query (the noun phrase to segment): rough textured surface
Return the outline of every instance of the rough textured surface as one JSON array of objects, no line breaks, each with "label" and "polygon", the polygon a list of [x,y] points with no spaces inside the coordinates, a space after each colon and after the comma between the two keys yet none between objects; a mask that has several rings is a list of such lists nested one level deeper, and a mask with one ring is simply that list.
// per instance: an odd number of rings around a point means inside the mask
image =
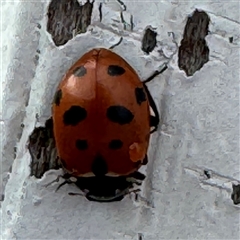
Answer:
[{"label": "rough textured surface", "polygon": [[[239,59],[240,34],[239,2],[212,2],[180,1],[148,2],[146,7],[142,7],[142,2],[130,1],[124,2],[125,8],[119,1],[105,1],[102,5],[102,18],[100,23],[98,1],[94,2],[91,24],[85,33],[74,37],[61,47],[56,47],[46,28],[49,2],[4,2],[1,9],[3,41],[1,46],[4,62],[1,70],[4,85],[2,118],[3,134],[2,144],[3,150],[3,172],[5,177],[11,164],[12,170],[5,189],[5,199],[2,203],[2,239],[11,239],[164,239],[239,239],[239,205],[234,205],[231,198],[232,182],[239,184],[240,175],[239,166]],[[45,173],[40,180],[30,176],[31,156],[27,147],[29,138],[35,127],[44,126],[45,122],[51,115],[51,103],[58,83],[68,68],[84,53],[94,47],[98,46],[107,48],[119,41],[123,37],[122,43],[113,49],[132,65],[144,80],[164,63],[168,64],[168,69],[148,85],[161,115],[161,128],[152,136],[148,164],[140,170],[147,176],[142,187],[141,194],[147,201],[141,198],[136,202],[126,198],[120,202],[103,204],[90,202],[80,196],[69,196],[68,193],[78,191],[74,185],[65,185],[55,193],[58,182],[44,187],[61,173],[61,170],[51,170]],[[209,49],[209,61],[189,78],[178,66],[178,48],[183,37],[184,28],[189,14],[193,13],[196,8],[204,10],[210,18],[209,33],[205,39]],[[146,56],[141,49],[144,30],[149,25],[157,29],[157,46]],[[17,146],[16,156],[14,160],[13,146]],[[235,194],[237,200],[239,195]]]},{"label": "rough textured surface", "polygon": [[29,152],[31,156],[31,163],[30,165],[31,173],[30,175],[38,178],[42,177],[45,172],[51,169],[59,169],[61,166],[60,161],[57,156],[57,152],[53,135],[53,129],[52,120],[51,118],[46,121],[46,123],[44,127],[38,127],[34,129],[29,138],[28,146]]},{"label": "rough textured surface", "polygon": [[179,68],[184,70],[188,76],[192,76],[197,70],[201,69],[204,64],[208,62],[209,58],[209,49],[206,42],[205,38],[208,33],[208,28],[210,19],[208,15],[203,11],[195,10],[192,16],[188,17],[188,19],[184,30],[183,39],[181,40],[181,44],[179,48],[178,57],[178,64]]},{"label": "rough textured surface", "polygon": [[4,41],[1,42],[2,56],[1,72],[3,91],[0,91],[0,95],[3,102],[1,112],[1,134],[2,164],[1,175],[2,183],[0,187],[0,192],[2,193],[6,182],[8,178],[8,172],[16,155],[16,146],[22,134],[23,128],[23,121],[25,114],[25,109],[28,104],[29,97],[31,88],[31,84],[35,75],[37,64],[37,60],[39,57],[39,47],[40,31],[38,22],[43,18],[44,10],[43,5],[30,2],[26,4],[22,4],[19,2],[1,2],[1,9],[2,19],[4,19],[1,24],[2,38]]},{"label": "rough textured surface", "polygon": [[157,33],[151,26],[148,26],[145,30],[142,41],[142,50],[148,54],[153,51],[154,48],[156,47],[157,41],[156,39]]},{"label": "rough textured surface", "polygon": [[85,33],[88,27],[91,22],[91,17],[93,5],[89,0],[81,6],[77,0],[52,0],[49,5],[47,14],[48,18],[47,26],[47,30],[51,35],[54,42],[57,46],[63,45],[65,44],[76,35],[81,33]]}]

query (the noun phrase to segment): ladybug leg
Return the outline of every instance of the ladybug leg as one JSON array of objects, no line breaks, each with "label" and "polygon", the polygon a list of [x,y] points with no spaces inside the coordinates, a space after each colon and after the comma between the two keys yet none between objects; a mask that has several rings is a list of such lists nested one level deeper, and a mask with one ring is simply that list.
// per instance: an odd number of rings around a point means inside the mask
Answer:
[{"label": "ladybug leg", "polygon": [[145,80],[143,82],[145,85],[148,81],[149,82],[155,78],[157,76],[162,73],[168,68],[165,62],[162,66],[162,69],[161,70],[157,70],[149,77]]},{"label": "ladybug leg", "polygon": [[134,193],[135,197],[135,201],[137,202],[139,197],[139,192],[142,190],[138,189],[133,189],[135,190],[129,191],[129,195],[130,193]]},{"label": "ladybug leg", "polygon": [[144,205],[151,208],[155,208],[153,202],[144,197],[142,197],[139,193],[139,191],[132,190],[134,191],[130,191],[133,192],[135,195],[135,199],[133,199],[137,202],[143,202],[141,203],[146,204]]},{"label": "ladybug leg", "polygon": [[[154,206],[152,202],[145,198],[140,195],[139,192],[142,191],[138,188],[137,188],[130,190],[131,187],[132,189],[132,185],[130,185],[128,189],[128,191],[125,195],[133,193],[135,197],[134,200],[137,202],[141,202],[145,204],[145,205],[149,207],[154,208]],[[145,178],[145,175],[137,171],[128,176],[127,181],[130,183],[135,184],[139,186],[140,186],[142,182]]]},{"label": "ladybug leg", "polygon": [[63,185],[68,184],[75,183],[76,181],[75,179],[75,182],[73,178],[70,174],[66,173],[63,175],[61,175],[57,176],[57,178],[44,186],[47,187],[53,183],[55,182],[59,182],[60,178],[66,179],[65,180],[65,181],[59,185],[55,191],[57,192]]},{"label": "ladybug leg", "polygon": [[[145,205],[149,207],[154,208],[153,203],[145,198],[141,196],[142,195],[138,192],[142,191],[138,188],[134,188],[136,189],[129,190],[129,194],[132,193],[135,195],[135,201],[137,202],[141,202],[145,204]],[[126,180],[128,181],[139,186],[140,186],[142,182],[145,178],[145,175],[137,171],[135,172],[130,175],[132,177],[129,179]],[[146,156],[147,158],[147,155]]]},{"label": "ladybug leg", "polygon": [[51,185],[52,183],[59,182],[59,179],[64,176],[58,175],[60,176],[56,176],[58,177],[54,180],[45,185],[45,187],[47,187]]},{"label": "ladybug leg", "polygon": [[138,185],[139,186],[141,185],[143,180],[144,180],[146,176],[143,174],[137,171],[133,172],[132,174],[128,175],[126,179],[127,181],[127,182]]},{"label": "ladybug leg", "polygon": [[149,132],[152,133],[156,131],[157,130],[160,119],[159,117],[159,113],[157,109],[156,105],[147,87],[144,83],[143,85],[145,90],[146,91],[150,106],[152,109],[155,115],[155,116],[150,115],[150,126],[153,127],[155,128]]},{"label": "ladybug leg", "polygon": [[61,178],[65,179],[65,181],[59,185],[55,191],[56,193],[63,185],[68,184],[76,183],[77,179],[76,178],[71,176],[70,174],[66,173],[62,176],[59,177],[63,177]]},{"label": "ladybug leg", "polygon": [[144,81],[143,80],[143,84],[145,91],[146,91],[150,106],[152,109],[155,115],[155,116],[150,115],[150,126],[153,127],[155,127],[149,132],[152,133],[156,131],[160,120],[159,116],[159,112],[158,111],[155,103],[146,85],[146,83],[151,81],[152,80],[157,76],[162,73],[168,68],[166,64],[163,64],[162,68],[161,70],[157,70],[149,77]]},{"label": "ladybug leg", "polygon": [[69,192],[68,195],[71,196],[81,196],[86,197],[86,194],[78,193]]}]

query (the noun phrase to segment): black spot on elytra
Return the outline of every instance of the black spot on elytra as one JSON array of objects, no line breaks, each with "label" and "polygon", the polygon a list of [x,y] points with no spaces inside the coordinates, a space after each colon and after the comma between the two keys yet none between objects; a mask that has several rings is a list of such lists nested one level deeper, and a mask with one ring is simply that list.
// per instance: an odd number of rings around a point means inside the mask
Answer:
[{"label": "black spot on elytra", "polygon": [[76,142],[76,145],[77,149],[82,150],[84,150],[88,148],[88,145],[87,140],[82,140],[78,139]]},{"label": "black spot on elytra", "polygon": [[60,88],[57,92],[56,90],[56,94],[55,92],[53,103],[55,103],[58,107],[60,104],[60,103],[62,96],[62,91]]},{"label": "black spot on elytra", "polygon": [[65,112],[63,116],[63,121],[65,125],[70,125],[74,126],[78,124],[80,122],[84,120],[87,116],[87,111],[83,108],[79,106],[71,106],[70,109]]},{"label": "black spot on elytra", "polygon": [[121,75],[125,73],[125,69],[120,66],[116,65],[110,65],[108,68],[108,74],[111,76],[117,76]]},{"label": "black spot on elytra", "polygon": [[146,101],[146,95],[143,88],[137,88],[139,87],[135,88],[135,92],[136,100],[139,105],[141,105],[142,102]]},{"label": "black spot on elytra", "polygon": [[112,149],[119,149],[123,146],[123,142],[122,141],[118,139],[116,139],[112,140],[109,144],[109,148]]},{"label": "black spot on elytra", "polygon": [[107,118],[113,122],[115,122],[121,124],[121,125],[129,123],[133,120],[134,116],[131,111],[126,108],[122,106],[112,106],[107,109]]},{"label": "black spot on elytra", "polygon": [[75,68],[73,71],[74,76],[79,77],[80,77],[84,76],[87,72],[86,68],[84,66],[80,66],[80,67]]},{"label": "black spot on elytra", "polygon": [[93,172],[95,176],[103,176],[108,172],[108,168],[106,163],[102,156],[98,156],[100,155],[96,156],[92,164],[92,172]]}]

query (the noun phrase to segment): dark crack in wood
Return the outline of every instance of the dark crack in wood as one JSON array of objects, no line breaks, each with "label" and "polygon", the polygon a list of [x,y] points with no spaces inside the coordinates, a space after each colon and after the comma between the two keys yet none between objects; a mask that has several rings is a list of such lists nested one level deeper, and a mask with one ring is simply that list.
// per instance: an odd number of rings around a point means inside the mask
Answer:
[{"label": "dark crack in wood", "polygon": [[126,21],[125,21],[123,16],[123,12],[121,10],[120,15],[121,21],[123,25],[124,29],[125,31],[127,27],[127,25]]},{"label": "dark crack in wood", "polygon": [[124,4],[125,3],[120,0],[117,0],[123,9],[122,10],[122,11],[126,11],[127,9],[126,5]]},{"label": "dark crack in wood", "polygon": [[181,44],[179,48],[178,57],[178,65],[181,70],[184,70],[187,76],[191,76],[197,71],[201,69],[205,63],[209,62],[209,49],[205,40],[208,33],[208,28],[210,20],[209,16],[203,11],[200,11],[196,9],[192,15],[188,19],[184,30],[183,39],[181,40]]},{"label": "dark crack in wood", "polygon": [[51,35],[54,42],[56,46],[64,45],[77,34],[85,33],[87,31],[87,27],[91,24],[91,18],[94,1],[87,1],[82,7],[77,0],[52,0],[49,5],[47,16],[48,16],[47,26],[47,30]]},{"label": "dark crack in wood", "polygon": [[31,135],[30,134],[29,140],[28,147],[32,160],[30,164],[31,174],[29,175],[34,176],[37,178],[41,178],[45,172],[51,169],[57,169],[61,168],[61,164],[59,159],[57,156],[57,152],[55,144],[55,142],[53,134],[53,125],[52,118],[51,118],[46,121],[45,127],[41,127],[35,128]]},{"label": "dark crack in wood", "polygon": [[134,25],[133,19],[133,15],[131,13],[130,22],[130,30],[133,31]]},{"label": "dark crack in wood", "polygon": [[101,23],[102,19],[102,3],[100,3],[99,6],[99,20]]},{"label": "dark crack in wood", "polygon": [[150,26],[148,26],[145,31],[142,41],[142,48],[141,46],[142,51],[143,51],[148,54],[153,51],[154,47],[155,48],[157,44],[156,36],[157,38],[157,32],[153,31],[156,29],[154,29]]}]

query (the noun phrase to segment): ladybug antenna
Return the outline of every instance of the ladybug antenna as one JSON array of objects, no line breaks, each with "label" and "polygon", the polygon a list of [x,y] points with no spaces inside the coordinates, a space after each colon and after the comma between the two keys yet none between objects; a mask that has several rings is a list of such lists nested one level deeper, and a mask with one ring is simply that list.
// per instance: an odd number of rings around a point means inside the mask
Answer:
[{"label": "ladybug antenna", "polygon": [[115,44],[110,47],[109,49],[112,49],[119,45],[120,45],[121,41],[122,43],[123,37],[121,37],[119,41]]}]

